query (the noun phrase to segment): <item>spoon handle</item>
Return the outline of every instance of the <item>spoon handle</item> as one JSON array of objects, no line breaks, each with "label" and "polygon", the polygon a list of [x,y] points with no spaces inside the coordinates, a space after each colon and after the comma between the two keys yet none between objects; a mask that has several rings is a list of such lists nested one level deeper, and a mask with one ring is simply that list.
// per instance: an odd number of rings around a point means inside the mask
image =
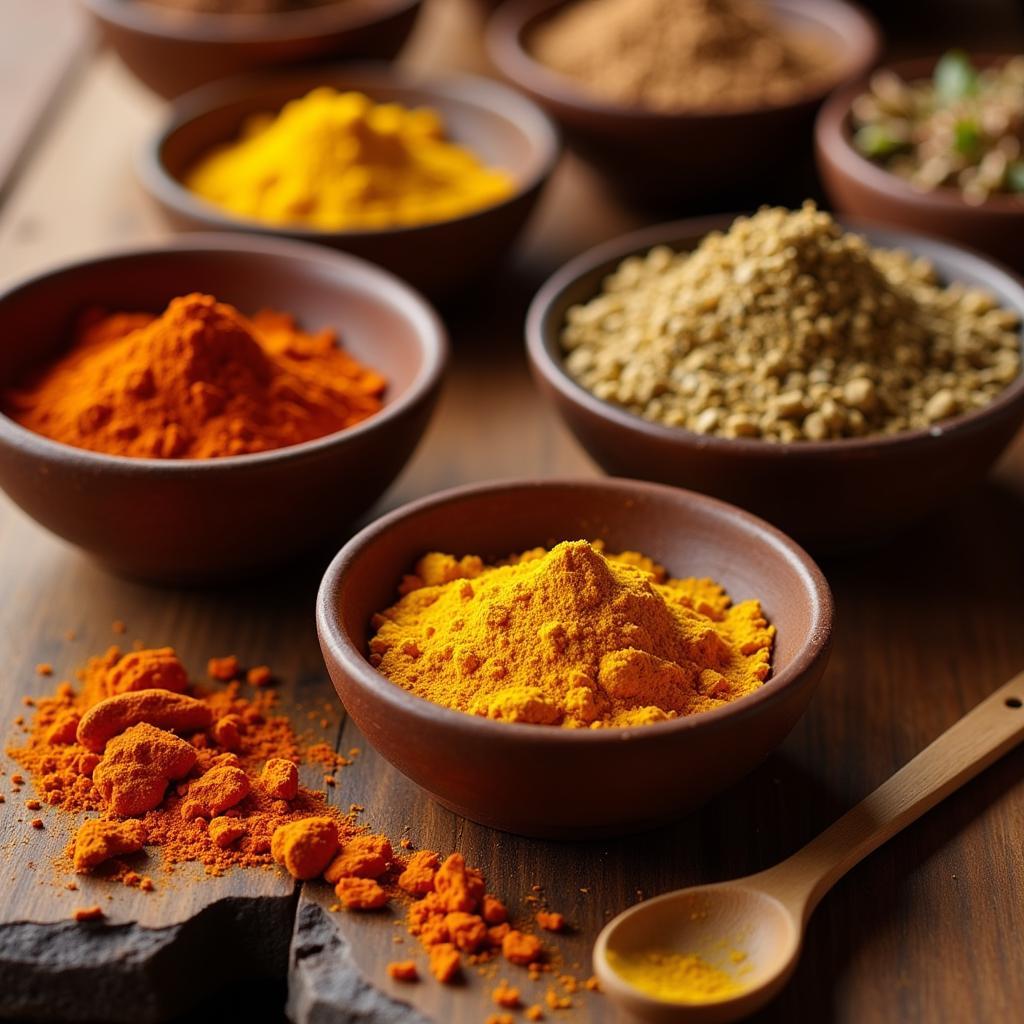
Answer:
[{"label": "spoon handle", "polygon": [[1020,674],[987,697],[860,803],[794,855],[756,877],[763,886],[783,900],[805,922],[823,896],[853,866],[1024,739],[1024,673]]}]

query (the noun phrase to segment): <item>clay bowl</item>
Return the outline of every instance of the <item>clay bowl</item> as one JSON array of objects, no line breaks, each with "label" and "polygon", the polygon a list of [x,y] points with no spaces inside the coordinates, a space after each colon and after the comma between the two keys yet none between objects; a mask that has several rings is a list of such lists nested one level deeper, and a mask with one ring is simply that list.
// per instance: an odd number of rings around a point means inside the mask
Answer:
[{"label": "clay bowl", "polygon": [[[532,103],[500,84],[467,76],[424,82],[382,67],[358,67],[245,78],[206,87],[179,101],[144,153],[139,170],[143,185],[175,227],[186,229],[228,229],[318,242],[361,256],[385,267],[433,296],[449,294],[491,270],[507,252],[526,221],[556,161],[559,149],[557,134],[547,117]],[[236,137],[242,122],[252,114],[276,110],[319,85],[363,92],[379,101],[393,101],[408,106],[430,106],[440,112],[453,140],[468,146],[488,164],[506,169],[519,182],[516,192],[504,202],[462,217],[416,227],[337,232],[291,227],[279,228],[234,216],[192,194],[181,180],[198,158],[215,146]]]},{"label": "clay bowl", "polygon": [[[522,835],[576,839],[646,829],[684,814],[737,781],[779,745],[803,712],[828,660],[832,625],[832,599],[826,580],[805,553],[777,530],[734,507],[691,492],[631,480],[601,479],[580,481],[506,481],[459,488],[410,504],[374,522],[348,542],[329,566],[318,595],[317,622],[321,645],[333,682],[347,710],[372,745],[397,768],[450,810],[480,823]],[[736,600],[758,596],[778,630],[772,676],[758,692],[709,713],[633,729],[580,730],[493,721],[447,709],[408,693],[379,674],[366,659],[371,616],[394,603],[398,581],[424,552],[433,550],[501,557],[516,551],[580,537],[606,540],[610,548],[642,550],[677,575],[710,575],[725,585]]]},{"label": "clay bowl", "polygon": [[0,393],[28,366],[59,353],[84,307],[162,311],[171,298],[200,288],[248,312],[268,307],[293,312],[304,327],[334,326],[342,344],[360,360],[380,370],[389,380],[384,409],[351,429],[302,444],[262,453],[205,460],[140,459],[100,454],[48,440],[0,414],[0,487],[38,523],[125,575],[177,584],[219,582],[288,563],[312,547],[346,535],[346,527],[384,491],[408,459],[430,417],[444,368],[447,348],[443,327],[425,300],[389,274],[354,258],[295,243],[210,235],[68,264],[15,286],[0,297]]},{"label": "clay bowl", "polygon": [[777,178],[811,161],[809,143],[815,111],[832,87],[863,77],[878,59],[881,39],[873,21],[858,8],[839,0],[767,0],[782,24],[817,36],[838,55],[834,79],[783,105],[662,113],[614,104],[589,96],[582,86],[544,66],[530,54],[529,40],[539,25],[574,0],[506,0],[489,22],[487,37],[489,55],[502,74],[535,100],[559,122],[573,147],[598,167],[620,191],[641,202],[683,205],[709,193],[718,194],[756,185],[761,190],[767,178]]},{"label": "clay bowl", "polygon": [[391,59],[398,53],[413,29],[423,0],[353,0],[265,15],[189,14],[139,0],[82,0],[107,42],[136,77],[158,94],[170,98],[209,82],[256,69],[329,59]]},{"label": "clay bowl", "polygon": [[[598,294],[602,279],[626,257],[665,243],[678,251],[692,249],[708,231],[727,229],[734,216],[679,221],[639,231],[586,252],[557,272],[541,289],[529,309],[526,331],[528,354],[535,379],[590,455],[610,474],[626,474],[686,487],[725,499],[759,514],[819,553],[854,547],[879,539],[919,519],[982,478],[1024,422],[1024,376],[1017,379],[987,408],[948,420],[928,430],[909,431],[895,436],[784,444],[709,436],[652,422],[598,398],[572,379],[563,366],[559,338],[567,309]],[[1024,284],[1012,273],[978,255],[929,238],[848,221],[846,227],[862,232],[874,246],[906,249],[931,261],[943,280],[983,286],[1024,317]]]},{"label": "clay bowl", "polygon": [[[979,206],[970,204],[952,187],[923,192],[859,153],[852,144],[851,109],[854,100],[866,90],[865,80],[837,92],[821,109],[815,125],[816,163],[830,201],[837,210],[854,217],[940,236],[997,257],[1017,269],[1024,269],[1024,247],[1020,244],[1024,231],[1024,199],[1001,195],[992,197]],[[937,58],[893,64],[891,69],[907,79],[931,77]],[[977,60],[980,65],[993,64],[998,58],[990,57]]]}]

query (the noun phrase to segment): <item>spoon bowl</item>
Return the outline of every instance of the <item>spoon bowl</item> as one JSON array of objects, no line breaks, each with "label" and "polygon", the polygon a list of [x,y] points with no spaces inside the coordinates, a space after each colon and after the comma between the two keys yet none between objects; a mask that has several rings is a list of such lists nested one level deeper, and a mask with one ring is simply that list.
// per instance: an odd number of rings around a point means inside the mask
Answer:
[{"label": "spoon bowl", "polygon": [[[733,1020],[755,1011],[779,992],[794,970],[801,950],[802,925],[784,902],[754,884],[752,879],[678,890],[634,906],[611,921],[598,936],[594,953],[594,968],[604,991],[644,1021],[660,1022],[683,1020],[708,1024]],[[726,974],[736,984],[736,991],[722,997],[688,1000],[645,992],[624,978],[613,965],[612,959],[654,951],[694,956]],[[657,946],[652,948],[652,937],[657,936]]]}]

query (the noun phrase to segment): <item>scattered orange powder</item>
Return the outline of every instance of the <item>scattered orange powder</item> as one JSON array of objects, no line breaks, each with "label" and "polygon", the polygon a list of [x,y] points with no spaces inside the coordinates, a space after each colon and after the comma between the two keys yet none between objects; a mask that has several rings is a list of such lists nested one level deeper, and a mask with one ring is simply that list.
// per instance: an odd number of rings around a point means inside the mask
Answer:
[{"label": "scattered orange powder", "polygon": [[492,1001],[499,1006],[508,1009],[513,1009],[518,1008],[521,1004],[521,997],[519,989],[511,986],[503,979],[492,993]]},{"label": "scattered orange powder", "polygon": [[393,961],[387,965],[387,971],[389,976],[395,980],[405,982],[413,982],[417,981],[419,977],[418,970],[414,961],[410,960],[403,961]]},{"label": "scattered orange powder", "polygon": [[72,916],[75,921],[82,922],[101,920],[105,917],[105,913],[99,905],[94,905],[89,907],[79,908],[74,911]]},{"label": "scattered orange powder", "polygon": [[240,665],[237,656],[233,655],[222,657],[209,658],[207,669],[210,677],[218,681],[229,682],[240,674]]},{"label": "scattered orange powder", "polygon": [[538,926],[547,931],[556,932],[561,932],[565,930],[566,924],[565,917],[560,913],[541,910],[535,915]]},{"label": "scattered orange powder", "polygon": [[[297,786],[294,798],[287,802],[264,788],[259,777],[267,760],[301,761],[301,747],[288,718],[273,712],[278,699],[274,690],[259,690],[249,698],[239,696],[240,683],[234,682],[209,692],[192,685],[189,694],[204,707],[206,721],[215,722],[227,715],[236,715],[246,726],[237,751],[224,751],[206,729],[184,735],[194,762],[183,781],[190,786],[181,793],[173,783],[151,809],[140,812],[139,822],[145,830],[147,845],[160,848],[166,865],[195,860],[216,873],[232,867],[272,865],[271,839],[279,825],[312,817],[331,819],[338,837],[351,838],[361,831],[346,815],[327,805],[320,793]],[[79,674],[78,690],[66,682],[58,683],[53,692],[34,701],[36,709],[26,738],[7,751],[31,777],[40,802],[71,812],[96,812],[102,821],[120,821],[93,779],[97,771],[112,796],[116,787],[111,783],[112,767],[100,768],[110,751],[111,741],[99,753],[86,749],[76,738],[74,729],[55,727],[85,716],[86,712],[119,688],[128,667],[148,661],[113,648],[90,660]],[[208,827],[205,818],[185,819],[181,807],[189,798],[192,784],[226,759],[248,776],[252,784],[249,793],[229,811],[246,831],[223,846],[224,834]],[[115,859],[103,869],[114,878],[125,872]],[[161,733],[178,744],[182,741],[161,729],[144,723],[143,732]],[[11,783],[24,783],[24,775],[13,773]],[[159,691],[125,692],[132,698]],[[163,658],[165,680],[174,676]],[[70,869],[74,845],[68,846],[67,864]]]}]

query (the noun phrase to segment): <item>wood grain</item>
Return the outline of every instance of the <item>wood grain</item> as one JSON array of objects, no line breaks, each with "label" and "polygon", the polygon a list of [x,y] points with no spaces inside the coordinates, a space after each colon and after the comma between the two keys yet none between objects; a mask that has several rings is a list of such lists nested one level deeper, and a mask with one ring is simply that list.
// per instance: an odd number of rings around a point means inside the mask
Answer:
[{"label": "wood grain", "polygon": [[[781,750],[758,771],[706,808],[671,827],[641,837],[577,845],[528,841],[475,826],[434,805],[368,749],[343,774],[334,800],[365,805],[367,823],[442,850],[461,849],[520,909],[536,883],[577,929],[558,946],[585,971],[590,942],[607,917],[644,895],[761,870],[799,848],[1024,664],[1024,537],[1020,528],[1024,485],[1024,444],[1017,442],[996,478],[903,538],[873,552],[824,566],[836,592],[838,630],[832,664],[811,709]],[[151,896],[97,882],[72,895],[48,865],[67,837],[67,824],[48,811],[43,833],[31,829],[6,777],[0,777],[3,899],[0,903],[0,1013],[147,1020],[178,1012],[242,970],[291,975],[291,1014],[298,1021],[351,1020],[480,1024],[491,1010],[488,981],[473,975],[457,990],[426,983],[400,990],[383,975],[386,961],[416,949],[388,918],[325,913],[325,890],[312,886],[302,893],[290,961],[284,945],[296,898],[291,885],[272,872],[238,873],[192,885],[185,870],[163,879]],[[1009,938],[1024,930],[1024,903],[1016,896],[1023,867],[1024,753],[1015,751],[856,869],[825,901],[811,922],[806,954],[792,984],[758,1021],[832,1020],[863,1024],[1013,1020],[1024,1003],[1024,951]],[[0,649],[3,653],[0,722],[22,713],[20,694],[51,685],[32,672],[37,661],[52,661],[62,674],[116,639],[110,622],[125,619],[131,639],[174,644],[195,671],[209,655],[233,651],[252,663],[267,661],[286,679],[281,696],[304,728],[326,703],[333,709],[325,734],[343,750],[364,744],[338,708],[316,645],[311,608],[321,565],[317,560],[257,587],[205,592],[150,589],[107,576],[5,503],[0,506]],[[635,215],[614,205],[588,171],[568,159],[557,175],[513,269],[448,314],[454,340],[453,371],[438,413],[415,458],[376,511],[453,484],[492,477],[596,473],[531,387],[520,342],[523,310],[536,284],[568,255],[640,223]],[[133,156],[160,114],[161,105],[128,79],[109,55],[101,55],[57,108],[0,216],[0,279],[5,281],[72,256],[164,237],[166,230],[133,183]],[[463,39],[473,23],[467,0],[439,0],[412,57],[419,67],[480,63]],[[73,907],[100,899],[114,927],[88,929],[87,945],[61,943]],[[565,1020],[619,1021],[606,1001],[589,996]],[[147,952],[129,972],[112,965],[141,942]],[[99,980],[131,975],[114,1002]]]}]

